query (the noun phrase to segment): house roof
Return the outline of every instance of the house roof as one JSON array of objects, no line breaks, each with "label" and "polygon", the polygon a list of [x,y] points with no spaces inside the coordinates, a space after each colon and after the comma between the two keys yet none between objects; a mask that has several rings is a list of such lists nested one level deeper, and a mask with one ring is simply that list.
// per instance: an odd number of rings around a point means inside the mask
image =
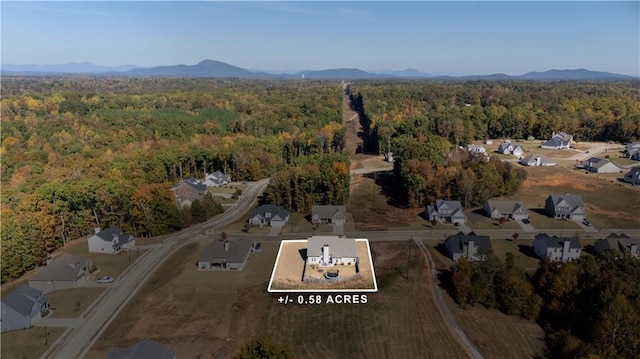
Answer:
[{"label": "house roof", "polygon": [[89,259],[78,257],[65,253],[54,259],[47,266],[43,268],[31,277],[30,281],[74,281],[78,279],[80,273],[83,269],[88,267],[91,262]]},{"label": "house roof", "polygon": [[540,240],[546,242],[547,248],[563,248],[565,240],[570,242],[570,248],[580,248],[582,247],[578,240],[574,238],[566,238],[554,236],[549,236],[545,233],[541,233],[535,236],[536,240]]},{"label": "house roof", "polygon": [[335,236],[313,236],[308,238],[307,257],[317,257],[322,255],[322,247],[325,245],[329,245],[331,256],[336,257],[357,257],[357,249],[355,239]]},{"label": "house roof", "polygon": [[514,143],[509,141],[505,141],[499,145],[498,151],[503,152],[503,151],[508,149],[509,146],[512,146],[514,151],[515,150],[518,148],[522,148],[522,145],[518,143]]},{"label": "house roof", "polygon": [[473,241],[474,245],[479,248],[477,249],[492,251],[492,246],[491,241],[489,236],[477,236],[473,231],[466,236],[463,232],[459,232],[458,234],[447,237],[446,243],[452,243],[451,248],[454,253],[464,253],[464,248],[468,246],[469,241]]},{"label": "house roof", "polygon": [[[283,220],[289,216],[289,212],[283,208],[272,204],[266,204],[260,206],[256,208],[250,213],[249,218],[252,218],[256,216],[260,216],[264,218],[272,219],[275,218],[279,218]],[[267,217],[267,213],[269,213],[271,217]]]},{"label": "house roof", "polygon": [[118,237],[117,242],[113,245],[114,247],[120,245],[127,243],[134,239],[134,237],[128,234],[125,234],[120,228],[114,227],[109,228],[101,231],[89,238],[97,237],[104,241],[108,242],[112,242],[116,236]]},{"label": "house roof", "polygon": [[146,339],[128,348],[110,348],[108,354],[108,359],[147,359],[151,358],[156,359],[171,359],[175,358],[175,353],[164,346],[150,339]]},{"label": "house roof", "polygon": [[556,138],[557,138],[563,141],[567,142],[572,140],[573,138],[573,136],[568,134],[564,132],[557,132],[551,137]]},{"label": "house roof", "polygon": [[523,203],[519,201],[505,200],[488,200],[487,203],[492,212],[495,208],[502,214],[512,214],[518,210],[522,209],[526,212],[526,208]]},{"label": "house roof", "polygon": [[539,153],[534,153],[524,157],[521,161],[523,163],[535,163],[537,158],[540,158],[540,162],[544,164],[545,163],[555,163],[547,156],[543,154]]},{"label": "house roof", "polygon": [[606,165],[611,164],[612,164],[617,167],[618,166],[614,164],[608,160],[594,157],[592,157],[587,160],[583,162],[593,168],[600,168]]},{"label": "house roof", "polygon": [[[181,182],[174,186],[173,186],[172,190],[175,190],[181,187],[187,186],[196,191],[200,193],[206,193],[207,189],[207,187],[205,184],[201,183],[196,179],[193,177],[189,177]],[[178,195],[177,192],[176,195]]]},{"label": "house roof", "polygon": [[[229,263],[242,263],[250,252],[252,245],[251,241],[245,239],[241,239],[237,241],[214,241],[205,247],[198,261],[204,262],[219,263],[225,261]],[[225,243],[228,243],[228,248],[225,250]]]},{"label": "house roof", "polygon": [[450,209],[458,209],[462,210],[462,206],[460,201],[444,200],[437,200],[435,204],[435,209],[439,211],[441,209],[449,208]]},{"label": "house roof", "polygon": [[557,205],[560,201],[564,200],[565,201],[574,208],[582,207],[583,208],[584,207],[584,203],[582,197],[579,195],[573,195],[566,193],[568,194],[558,195],[551,195],[550,197],[554,205]]},{"label": "house roof", "polygon": [[320,218],[345,219],[346,219],[346,207],[337,205],[313,205],[312,208],[312,216],[317,216]]},{"label": "house roof", "polygon": [[541,145],[543,147],[565,147],[569,145],[569,141],[556,137],[552,137],[552,138],[548,140]]},{"label": "house roof", "polygon": [[34,302],[37,302],[36,298],[42,295],[44,293],[42,291],[23,285],[5,297],[2,301],[4,303],[8,306],[14,309],[15,311],[24,316],[28,316],[31,312]]},{"label": "house roof", "polygon": [[603,252],[607,250],[612,250],[621,252],[625,252],[629,251],[632,245],[640,246],[640,238],[631,238],[624,234],[617,234],[613,233],[605,238],[598,239],[595,243],[595,247],[598,252]]}]

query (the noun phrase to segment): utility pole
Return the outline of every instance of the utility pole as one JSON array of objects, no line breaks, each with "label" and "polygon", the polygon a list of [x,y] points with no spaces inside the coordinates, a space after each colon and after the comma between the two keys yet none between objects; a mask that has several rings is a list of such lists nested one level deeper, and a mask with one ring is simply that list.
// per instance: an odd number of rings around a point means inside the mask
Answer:
[{"label": "utility pole", "polygon": [[407,281],[409,278],[409,269],[411,256],[412,244],[413,240],[412,235],[409,241],[409,249],[407,261],[406,278]]}]

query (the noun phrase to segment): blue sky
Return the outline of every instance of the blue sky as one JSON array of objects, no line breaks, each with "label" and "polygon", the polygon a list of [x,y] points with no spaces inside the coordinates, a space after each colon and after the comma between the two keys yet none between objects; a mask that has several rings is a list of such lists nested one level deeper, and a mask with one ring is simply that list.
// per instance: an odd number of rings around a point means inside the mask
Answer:
[{"label": "blue sky", "polygon": [[640,1],[611,2],[511,2],[457,1],[445,2],[417,1],[409,2],[365,1],[335,2],[149,2],[19,2],[1,1],[1,64],[58,64],[87,61],[98,65],[113,66],[129,64],[150,66],[197,63],[204,59],[214,59],[245,68],[279,71],[349,67],[369,70],[414,68],[429,73],[458,75],[502,72],[515,75],[531,71],[581,68],[640,76]]}]

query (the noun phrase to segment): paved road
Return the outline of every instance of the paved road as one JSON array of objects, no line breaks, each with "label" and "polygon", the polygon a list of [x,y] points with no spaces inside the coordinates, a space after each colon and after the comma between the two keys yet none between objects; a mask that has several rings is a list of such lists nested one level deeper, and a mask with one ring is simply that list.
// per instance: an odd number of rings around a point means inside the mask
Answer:
[{"label": "paved road", "polygon": [[234,206],[219,216],[206,222],[190,227],[179,232],[167,240],[162,245],[150,250],[130,267],[128,271],[118,279],[118,285],[108,290],[102,297],[97,299],[93,307],[98,309],[86,313],[86,318],[77,328],[67,330],[48,351],[41,358],[47,358],[51,357],[65,359],[83,357],[107,327],[154,271],[170,254],[191,240],[199,238],[201,232],[231,223],[241,216],[251,207],[268,183],[269,179],[265,179],[249,185]]},{"label": "paved road", "polygon": [[592,147],[585,151],[583,151],[575,155],[568,158],[568,160],[576,160],[580,162],[584,161],[591,157],[597,157],[601,152],[606,152],[611,149],[613,154],[617,150],[622,149],[621,145],[609,144],[602,142],[593,142],[589,143]]},{"label": "paved road", "polygon": [[363,174],[379,172],[389,171],[393,170],[393,163],[389,163],[389,166],[384,167],[370,168],[364,168],[354,169],[350,170],[350,174]]}]

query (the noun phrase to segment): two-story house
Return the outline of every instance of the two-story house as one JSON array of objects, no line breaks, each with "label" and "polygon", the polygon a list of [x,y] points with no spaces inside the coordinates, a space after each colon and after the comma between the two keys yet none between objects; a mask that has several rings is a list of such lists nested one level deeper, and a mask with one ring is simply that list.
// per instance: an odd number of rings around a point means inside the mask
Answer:
[{"label": "two-story house", "polygon": [[208,174],[205,175],[205,179],[202,183],[207,186],[217,187],[225,185],[230,183],[231,181],[231,176],[230,176],[219,171],[215,171],[215,172]]},{"label": "two-story house", "polygon": [[552,137],[541,145],[541,148],[546,149],[561,149],[566,148],[566,149],[570,148],[573,137],[570,135],[563,132],[559,132],[557,133],[553,133]]},{"label": "two-story house", "polygon": [[536,234],[533,246],[534,252],[541,258],[545,258],[550,261],[561,262],[570,262],[579,258],[581,253],[581,246],[578,240],[574,238],[562,238],[554,236],[549,236],[545,233]]},{"label": "two-story house", "polygon": [[568,193],[561,195],[551,195],[546,199],[545,206],[545,212],[551,217],[558,219],[567,219],[575,221],[581,221],[586,219],[586,214],[583,200],[580,195],[572,195]]},{"label": "two-story house", "polygon": [[519,157],[523,155],[524,151],[522,145],[517,143],[513,143],[509,140],[505,141],[499,145],[497,152],[503,154],[511,154]]},{"label": "two-story house", "polygon": [[640,238],[632,238],[624,234],[617,234],[613,233],[608,236],[597,240],[594,245],[595,251],[600,254],[602,254],[607,251],[613,251],[619,254],[627,254],[640,259]]},{"label": "two-story house", "polygon": [[192,177],[184,180],[172,187],[172,190],[176,199],[177,205],[179,208],[190,207],[192,203],[196,200],[202,201],[207,192],[207,186],[196,179]]},{"label": "two-story house", "polygon": [[467,217],[463,211],[462,206],[460,201],[437,200],[432,206],[427,206],[426,212],[426,216],[429,221],[449,222],[453,224],[466,224]]},{"label": "two-story house", "polygon": [[485,260],[489,254],[493,252],[491,241],[489,236],[479,236],[472,232],[466,235],[462,231],[457,234],[448,237],[445,241],[445,247],[452,260],[459,261],[461,257],[469,261],[478,261]]},{"label": "two-story house", "polygon": [[523,203],[519,201],[505,200],[487,200],[483,205],[483,209],[488,216],[493,219],[498,219],[502,218],[512,220],[519,220],[528,219],[528,212],[526,208]]},{"label": "two-story house", "polygon": [[105,230],[101,230],[98,226],[94,234],[87,239],[88,245],[88,251],[91,253],[100,253],[113,254],[117,253],[123,249],[131,249],[135,247],[135,239],[131,234],[126,234],[119,228],[115,227],[111,227]]},{"label": "two-story house", "polygon": [[2,299],[1,306],[1,314],[0,318],[1,332],[13,331],[14,330],[30,328],[41,316],[44,311],[48,309],[49,304],[42,291],[26,286],[22,286]]}]

